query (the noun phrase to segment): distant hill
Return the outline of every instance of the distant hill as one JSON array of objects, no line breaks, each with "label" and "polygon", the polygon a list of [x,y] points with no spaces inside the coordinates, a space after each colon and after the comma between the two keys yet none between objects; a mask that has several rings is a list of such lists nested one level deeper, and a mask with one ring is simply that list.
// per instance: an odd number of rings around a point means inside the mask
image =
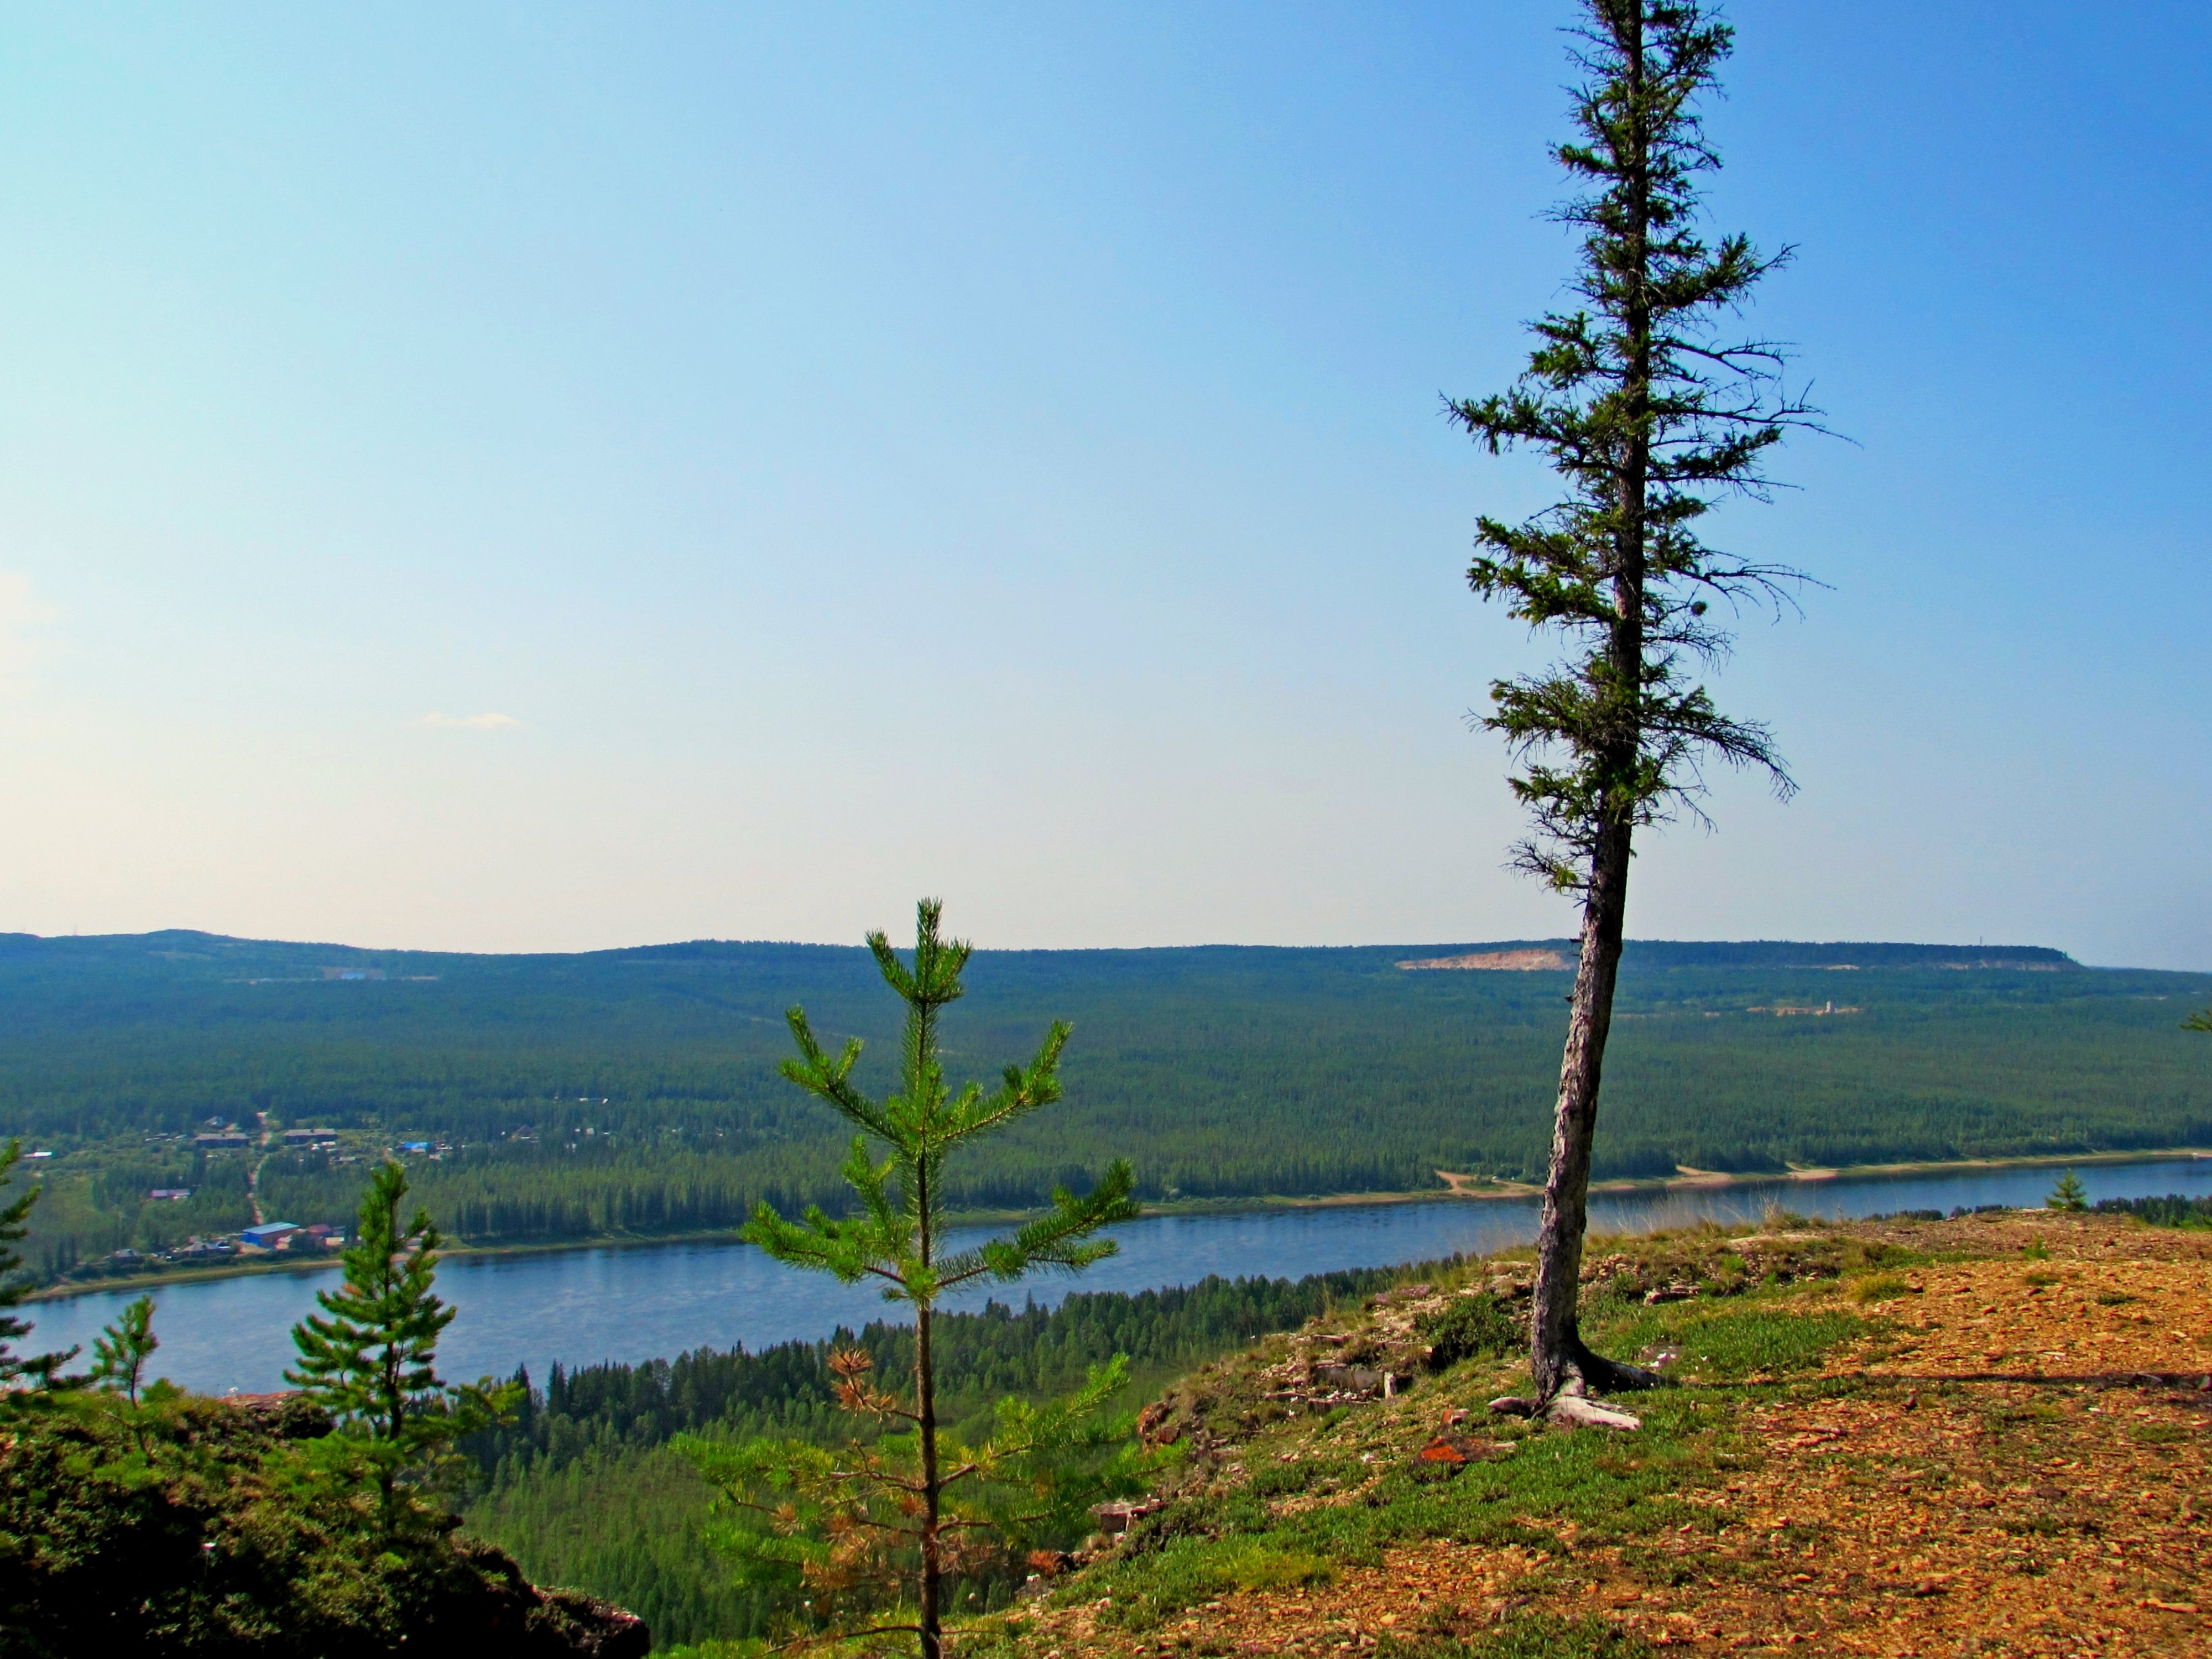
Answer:
[{"label": "distant hill", "polygon": [[[574,953],[468,953],[372,949],[335,944],[255,940],[185,930],[166,930],[139,934],[49,936],[0,933],[0,963],[161,973],[293,973],[315,978],[329,969],[380,969],[388,976],[413,976],[470,969],[495,971],[610,963],[777,963],[790,966],[836,955],[864,957],[861,947],[763,941],[696,940]],[[2043,946],[1850,942],[1629,940],[1623,965],[1640,969],[1722,967],[2079,970],[2082,966],[2062,951]],[[1328,947],[1223,945],[982,951],[977,957],[1090,964],[1297,957],[1425,960],[1528,955],[1558,956],[1571,966],[1579,951],[1577,939],[1557,939],[1456,944]]]}]

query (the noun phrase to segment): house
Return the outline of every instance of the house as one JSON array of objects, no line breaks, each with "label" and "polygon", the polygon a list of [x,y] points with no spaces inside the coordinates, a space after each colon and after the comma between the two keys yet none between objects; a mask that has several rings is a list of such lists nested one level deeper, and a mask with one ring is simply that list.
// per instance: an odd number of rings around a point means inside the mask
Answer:
[{"label": "house", "polygon": [[297,1224],[279,1221],[262,1224],[243,1230],[240,1236],[243,1243],[264,1249],[277,1249],[280,1241],[301,1230]]},{"label": "house", "polygon": [[193,1189],[189,1188],[157,1188],[148,1190],[147,1198],[150,1200],[183,1201],[191,1198]]},{"label": "house", "polygon": [[192,1139],[196,1150],[209,1151],[245,1149],[250,1145],[249,1136],[233,1131],[196,1134]]},{"label": "house", "polygon": [[297,1127],[283,1130],[282,1139],[285,1146],[293,1148],[306,1147],[336,1146],[338,1143],[338,1134],[336,1129]]}]

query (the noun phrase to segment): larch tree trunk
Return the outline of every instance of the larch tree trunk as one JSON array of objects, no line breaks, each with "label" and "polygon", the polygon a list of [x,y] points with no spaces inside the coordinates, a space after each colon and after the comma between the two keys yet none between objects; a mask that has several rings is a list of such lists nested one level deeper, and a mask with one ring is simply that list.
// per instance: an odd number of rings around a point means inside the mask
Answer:
[{"label": "larch tree trunk", "polygon": [[[1562,1063],[1538,1243],[1539,1262],[1531,1315],[1531,1371],[1540,1404],[1565,1393],[1644,1380],[1630,1370],[1598,1360],[1581,1340],[1577,1310],[1589,1186],[1605,1054],[1623,942],[1636,803],[1626,787],[1644,744],[1632,690],[1617,707],[1601,754],[1601,778],[1585,890],[1580,954]],[[1652,321],[1644,290],[1649,276],[1650,202],[1645,103],[1643,8],[1629,6],[1617,32],[1632,118],[1620,155],[1622,321],[1624,422],[1619,441],[1611,531],[1613,613],[1605,650],[1615,688],[1636,688],[1643,674],[1646,532],[1651,507],[1648,499]]]},{"label": "larch tree trunk", "polygon": [[1605,1049],[1622,945],[1631,847],[1630,828],[1624,823],[1601,841],[1585,902],[1581,950],[1556,1105],[1549,1168],[1540,1213],[1532,1315],[1532,1370],[1537,1400],[1547,1402],[1576,1382],[1599,1389],[1618,1380],[1611,1365],[1596,1360],[1581,1341],[1577,1319],[1578,1289],[1587,1221],[1587,1198]]}]

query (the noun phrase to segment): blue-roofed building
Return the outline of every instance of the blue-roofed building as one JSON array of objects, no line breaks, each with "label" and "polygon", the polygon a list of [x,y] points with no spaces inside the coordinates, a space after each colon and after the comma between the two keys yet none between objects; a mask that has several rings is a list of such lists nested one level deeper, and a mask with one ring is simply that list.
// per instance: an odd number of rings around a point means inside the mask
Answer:
[{"label": "blue-roofed building", "polygon": [[298,1224],[283,1221],[264,1223],[244,1230],[240,1236],[244,1243],[265,1249],[272,1249],[279,1240],[294,1232],[300,1231]]}]

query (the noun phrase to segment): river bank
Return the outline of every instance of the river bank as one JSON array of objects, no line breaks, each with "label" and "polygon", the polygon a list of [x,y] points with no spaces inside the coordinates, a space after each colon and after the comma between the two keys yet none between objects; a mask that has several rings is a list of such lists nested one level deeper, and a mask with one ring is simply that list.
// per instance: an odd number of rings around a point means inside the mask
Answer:
[{"label": "river bank", "polygon": [[[2179,1147],[2081,1154],[2034,1154],[1989,1158],[1794,1168],[1782,1172],[1727,1172],[1683,1169],[1673,1176],[1593,1182],[1593,1198],[1625,1198],[1765,1188],[1790,1191],[1837,1182],[1874,1182],[1960,1177],[2005,1170],[2103,1167],[2212,1159],[2212,1149]],[[1408,1192],[1380,1191],[1313,1195],[1262,1195],[1162,1200],[1144,1206],[1143,1218],[1256,1216],[1291,1212],[1473,1202],[1528,1202],[1541,1197],[1540,1186],[1438,1170],[1442,1187]],[[273,1255],[199,1267],[184,1267],[44,1285],[26,1294],[26,1302],[59,1302],[79,1297],[268,1275],[308,1275],[337,1267],[333,1255],[294,1261]],[[443,1256],[455,1261],[520,1259],[580,1252],[740,1243],[736,1227],[675,1233],[595,1235],[553,1240],[449,1244]],[[1036,1211],[989,1210],[961,1212],[952,1221],[963,1229],[1018,1224],[1039,1214]]]},{"label": "river bank", "polygon": [[[442,1265],[438,1289],[459,1314],[439,1348],[447,1376],[511,1375],[519,1364],[542,1377],[552,1364],[635,1363],[696,1350],[817,1339],[908,1313],[865,1285],[844,1285],[784,1267],[755,1248],[732,1248],[727,1237],[656,1247],[462,1252]],[[1229,1214],[1152,1213],[1114,1230],[1118,1252],[1075,1277],[1047,1278],[1012,1291],[987,1282],[963,1288],[955,1310],[975,1310],[991,1297],[1053,1306],[1071,1291],[1139,1291],[1198,1283],[1210,1275],[1284,1277],[1484,1255],[1532,1240],[1539,1218],[1534,1203],[1428,1202],[1281,1206]],[[1689,1186],[1591,1197],[1592,1234],[1630,1237],[1701,1228],[1758,1226],[1771,1203],[1821,1221],[2000,1207],[2039,1213],[2053,1178],[2045,1168],[2013,1168],[1916,1177],[1799,1183],[1793,1188]],[[314,1310],[315,1275],[276,1271],[230,1279],[153,1286],[161,1374],[200,1392],[274,1389],[293,1354],[290,1327]],[[2212,1198],[2212,1159],[2185,1157],[2128,1165],[2081,1165],[2089,1200],[2183,1194]],[[21,1310],[38,1328],[25,1346],[38,1351],[89,1345],[137,1290],[105,1288]],[[946,1247],[963,1249],[988,1235],[972,1226],[951,1233]]]}]

